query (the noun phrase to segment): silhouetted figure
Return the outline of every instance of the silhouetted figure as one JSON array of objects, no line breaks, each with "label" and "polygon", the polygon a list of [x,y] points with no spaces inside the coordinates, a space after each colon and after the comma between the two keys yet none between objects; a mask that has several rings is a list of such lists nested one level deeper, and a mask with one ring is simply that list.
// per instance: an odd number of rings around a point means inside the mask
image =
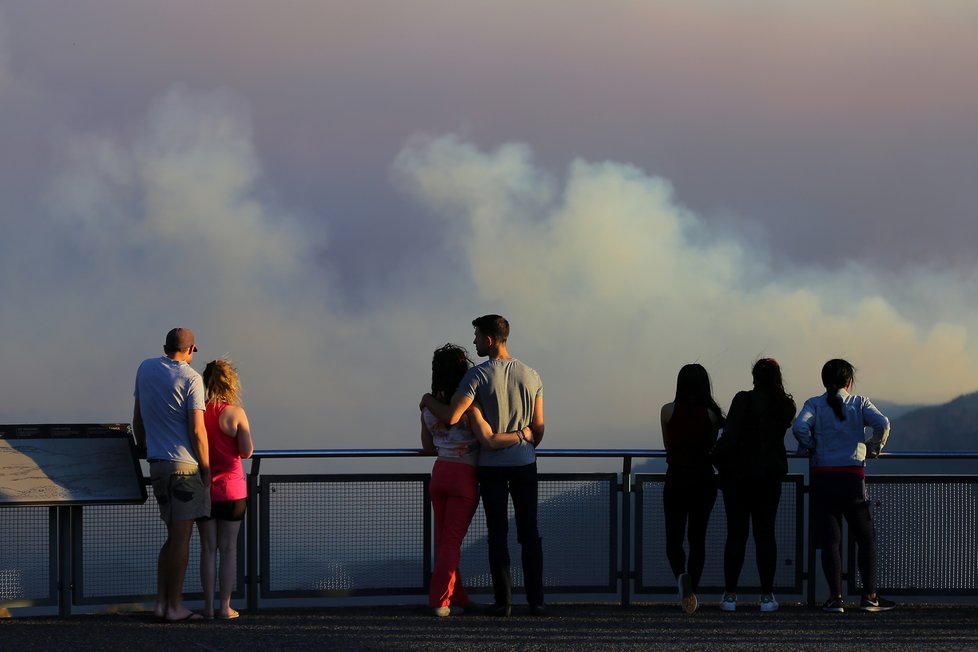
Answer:
[{"label": "silhouetted figure", "polygon": [[[666,553],[678,585],[680,604],[685,613],[693,613],[699,607],[696,594],[702,574],[706,556],[706,538],[708,522],[716,499],[717,489],[710,453],[717,439],[718,430],[724,424],[724,417],[712,394],[710,379],[706,369],[698,364],[687,364],[678,373],[675,400],[662,407],[660,418],[668,465],[663,496],[665,523]],[[689,551],[688,564],[683,544],[684,538],[688,541]]]},{"label": "silhouetted figure", "polygon": [[720,474],[727,524],[727,535],[724,553],[724,569],[725,589],[720,608],[725,611],[736,611],[737,588],[744,561],[748,536],[752,524],[757,566],[761,587],[760,610],[764,612],[777,611],[778,604],[773,594],[773,586],[777,562],[777,547],[775,524],[780,501],[782,480],[787,473],[787,460],[784,438],[795,414],[796,407],[792,396],[785,391],[780,367],[775,359],[765,358],[757,361],[752,368],[753,390],[739,392],[734,398],[727,416],[726,428],[717,445],[733,451],[732,460]]}]

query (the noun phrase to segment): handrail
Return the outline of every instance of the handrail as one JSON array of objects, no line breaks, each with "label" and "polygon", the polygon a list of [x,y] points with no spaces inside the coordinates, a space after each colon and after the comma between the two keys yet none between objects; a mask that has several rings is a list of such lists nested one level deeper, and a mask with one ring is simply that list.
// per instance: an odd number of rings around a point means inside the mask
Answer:
[{"label": "handrail", "polygon": [[[371,457],[435,457],[420,449],[405,448],[401,449],[305,449],[283,450],[255,450],[252,455],[252,459],[324,458]],[[664,449],[552,449],[548,448],[536,450],[537,457],[574,457],[619,458],[628,457],[663,458],[667,455]],[[978,459],[978,450],[940,451],[889,451],[881,453],[878,459]],[[807,459],[809,455],[792,452],[788,452],[786,456],[790,459]]]}]

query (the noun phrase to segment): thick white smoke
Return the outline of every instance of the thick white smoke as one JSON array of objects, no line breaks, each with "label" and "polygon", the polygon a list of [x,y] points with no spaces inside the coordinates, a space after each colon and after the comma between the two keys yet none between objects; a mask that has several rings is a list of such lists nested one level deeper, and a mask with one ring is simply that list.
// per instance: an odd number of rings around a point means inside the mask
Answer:
[{"label": "thick white smoke", "polygon": [[[685,362],[700,361],[712,372],[719,402],[727,405],[733,392],[749,385],[749,368],[755,357],[772,356],[782,361],[789,387],[801,399],[820,391],[817,372],[829,357],[846,356],[860,369],[859,387],[880,398],[909,402],[941,401],[978,386],[978,347],[969,335],[978,325],[974,312],[960,302],[934,299],[942,293],[966,296],[968,286],[918,270],[893,279],[853,263],[841,269],[796,268],[781,276],[766,262],[771,256],[749,241],[711,235],[703,221],[676,202],[669,182],[622,163],[572,161],[565,181],[557,182],[535,167],[528,147],[509,144],[484,153],[452,136],[412,140],[398,158],[394,169],[419,200],[446,217],[446,231],[464,254],[455,260],[465,265],[481,298],[501,302],[519,325],[516,342],[532,341],[543,376],[552,378],[550,397],[555,420],[565,410],[582,432],[603,433],[603,424],[633,432],[654,427],[656,408],[669,398],[676,371]],[[912,318],[896,307],[893,297],[909,307],[922,300],[942,310]]]},{"label": "thick white smoke", "polygon": [[[538,167],[527,145],[509,144],[487,152],[454,136],[412,138],[393,161],[392,178],[422,210],[441,216],[440,227],[417,232],[426,253],[391,276],[388,291],[366,296],[355,311],[339,300],[327,236],[282,210],[264,180],[246,103],[229,92],[194,92],[179,86],[162,97],[141,121],[109,131],[63,138],[61,167],[46,189],[44,218],[14,216],[12,234],[0,243],[4,269],[4,359],[11,373],[0,403],[3,421],[129,420],[133,371],[141,358],[160,353],[164,331],[177,324],[194,328],[201,348],[194,366],[226,352],[239,363],[259,448],[356,447],[414,447],[418,440],[417,399],[427,388],[431,350],[449,340],[470,345],[472,317],[496,311],[511,319],[511,350],[544,376],[549,447],[659,447],[658,406],[671,399],[676,371],[686,362],[699,361],[710,370],[721,405],[749,383],[749,366],[758,355],[781,359],[789,387],[800,399],[818,391],[818,368],[827,357],[847,356],[861,369],[860,386],[874,397],[910,402],[941,401],[978,386],[978,351],[969,336],[978,324],[973,311],[933,299],[936,278],[947,287],[948,277],[916,272],[894,280],[854,266],[843,270],[798,269],[779,275],[756,244],[712,233],[703,220],[677,203],[670,183],[627,164],[573,160],[564,175]],[[917,316],[901,308],[919,294],[944,313]],[[950,297],[968,296],[962,279]]]}]

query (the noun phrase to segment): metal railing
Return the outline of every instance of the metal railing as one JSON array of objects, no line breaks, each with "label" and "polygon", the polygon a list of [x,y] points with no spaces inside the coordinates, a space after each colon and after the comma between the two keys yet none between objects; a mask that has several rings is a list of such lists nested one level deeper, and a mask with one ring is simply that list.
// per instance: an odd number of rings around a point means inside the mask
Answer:
[{"label": "metal railing", "polygon": [[[239,547],[236,598],[246,598],[248,609],[259,609],[263,600],[426,594],[434,548],[427,473],[262,474],[262,461],[296,459],[424,458],[421,452],[413,449],[255,451],[249,473],[249,507]],[[662,529],[662,473],[634,473],[635,460],[662,460],[662,450],[538,450],[540,458],[620,460],[620,472],[540,473],[540,526],[545,548],[545,582],[547,593],[602,596],[628,606],[635,596],[672,595],[675,583],[665,559]],[[73,606],[154,600],[156,556],[165,534],[152,497],[144,505],[119,505],[0,508],[0,606],[58,607],[59,613],[68,614]],[[914,596],[973,596],[978,585],[978,475],[879,475],[886,465],[901,460],[966,461],[978,460],[978,451],[886,453],[867,479],[878,531],[881,592]],[[785,478],[777,524],[779,556],[775,590],[814,602],[818,570],[809,519],[805,468]],[[485,523],[479,509],[465,541],[462,574],[470,591],[488,593],[491,588],[485,552]],[[722,590],[723,508],[715,506],[708,535],[709,557],[701,585],[702,591]],[[199,554],[194,546],[185,587],[188,599],[202,598],[196,572]],[[852,541],[845,564],[850,592],[859,588]],[[757,588],[751,543],[744,567],[744,590]],[[511,527],[514,585],[521,586],[519,550]],[[797,455],[790,455],[794,465],[806,466]]]}]

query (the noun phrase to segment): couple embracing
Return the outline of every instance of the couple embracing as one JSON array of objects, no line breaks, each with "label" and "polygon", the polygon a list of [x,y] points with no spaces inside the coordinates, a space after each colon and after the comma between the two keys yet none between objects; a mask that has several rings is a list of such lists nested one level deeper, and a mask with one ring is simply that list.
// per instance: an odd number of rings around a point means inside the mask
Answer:
[{"label": "couple embracing", "polygon": [[488,613],[504,617],[511,615],[512,581],[508,543],[508,497],[512,497],[518,540],[522,548],[522,563],[526,596],[531,615],[547,615],[543,593],[542,544],[537,525],[538,488],[535,449],[544,436],[543,385],[538,373],[509,354],[507,347],[510,323],[500,315],[487,315],[473,320],[475,352],[489,359],[473,367],[464,348],[449,344],[436,350],[433,357],[431,392],[421,399],[421,438],[423,450],[439,455],[432,471],[430,491],[435,520],[436,561],[430,584],[429,605],[436,616],[443,617],[462,612],[470,603],[459,573],[461,546],[481,494],[488,533],[488,550],[495,602]]}]

